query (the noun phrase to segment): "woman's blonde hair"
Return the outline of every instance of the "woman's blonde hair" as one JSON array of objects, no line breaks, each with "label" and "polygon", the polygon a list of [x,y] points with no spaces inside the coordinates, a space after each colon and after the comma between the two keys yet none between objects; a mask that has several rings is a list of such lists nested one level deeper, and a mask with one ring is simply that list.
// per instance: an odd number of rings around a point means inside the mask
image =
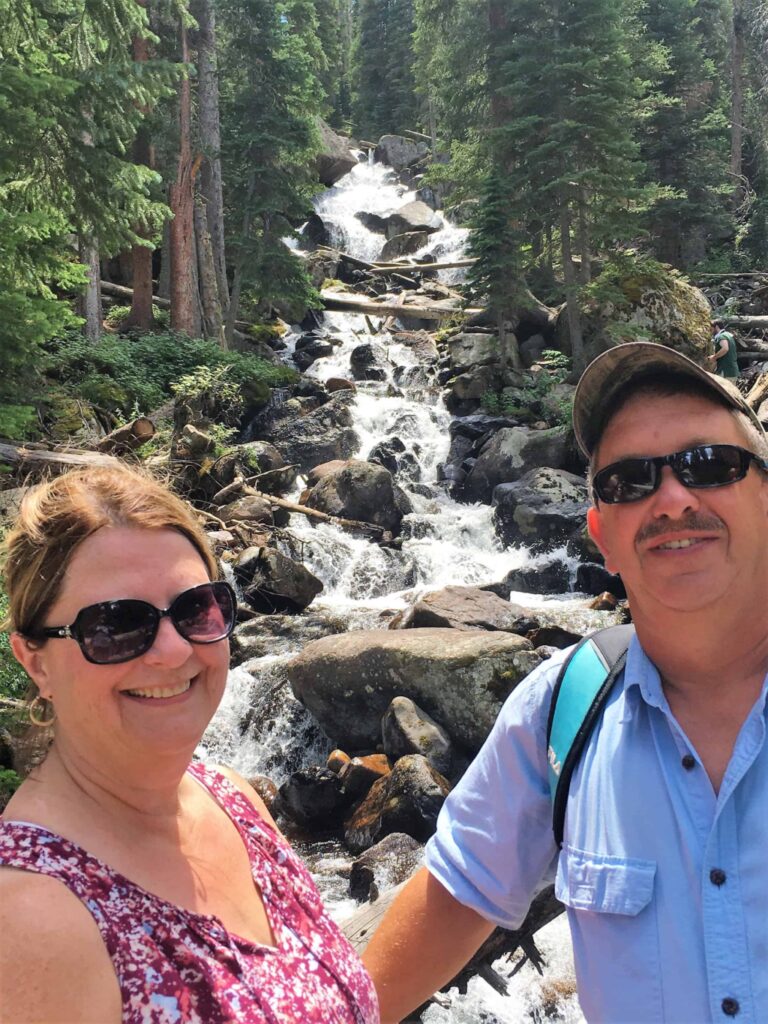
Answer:
[{"label": "woman's blonde hair", "polygon": [[22,634],[30,632],[41,625],[48,610],[58,596],[67,567],[80,544],[103,527],[133,527],[143,529],[174,529],[184,535],[201,555],[211,580],[218,576],[218,568],[204,532],[189,507],[147,473],[119,466],[75,469],[32,489],[24,496],[15,524],[6,536],[3,546],[3,573],[9,601],[8,627]]}]

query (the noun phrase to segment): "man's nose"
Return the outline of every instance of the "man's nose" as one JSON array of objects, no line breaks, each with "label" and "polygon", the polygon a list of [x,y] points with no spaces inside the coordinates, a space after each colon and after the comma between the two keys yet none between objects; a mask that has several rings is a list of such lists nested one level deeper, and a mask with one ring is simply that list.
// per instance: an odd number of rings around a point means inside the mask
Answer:
[{"label": "man's nose", "polygon": [[658,517],[665,516],[676,520],[686,511],[699,508],[700,501],[696,490],[686,487],[677,477],[670,466],[663,466],[661,470],[661,482],[653,497],[653,514]]}]

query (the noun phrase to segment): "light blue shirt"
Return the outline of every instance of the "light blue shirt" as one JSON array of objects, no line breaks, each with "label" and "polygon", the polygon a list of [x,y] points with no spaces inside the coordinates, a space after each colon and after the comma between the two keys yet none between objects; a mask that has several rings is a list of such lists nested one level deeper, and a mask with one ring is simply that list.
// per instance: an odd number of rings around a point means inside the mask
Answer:
[{"label": "light blue shirt", "polygon": [[741,729],[718,796],[693,748],[670,711],[657,671],[634,638],[630,647],[623,680],[618,683],[573,775],[568,802],[563,850],[558,852],[552,834],[552,808],[547,780],[546,729],[551,693],[567,651],[558,653],[520,684],[506,702],[492,732],[473,764],[447,799],[425,856],[428,868],[458,900],[505,928],[519,928],[534,894],[554,880],[558,897],[566,904],[571,931],[580,1000],[587,1021],[605,1024],[762,1024],[768,1023],[768,745],[765,740],[767,677],[760,697]]}]

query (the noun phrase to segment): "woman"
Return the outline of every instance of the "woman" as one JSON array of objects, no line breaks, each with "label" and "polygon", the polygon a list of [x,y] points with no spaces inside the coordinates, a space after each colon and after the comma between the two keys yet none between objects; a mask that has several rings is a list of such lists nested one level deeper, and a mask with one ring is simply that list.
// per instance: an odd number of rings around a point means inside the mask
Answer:
[{"label": "woman", "polygon": [[8,803],[0,828],[0,1014],[3,1024],[30,1022],[81,1024],[156,1024],[236,1022],[374,1024],[379,1020],[374,990],[356,955],[326,914],[309,875],[278,832],[258,794],[233,772],[190,764],[192,754],[223,694],[236,601],[228,584],[216,581],[216,565],[203,533],[185,505],[155,482],[124,468],[73,471],[28,493],[6,544],[5,580],[10,602],[13,652],[37,687],[31,720],[44,724],[55,718],[50,752]]}]

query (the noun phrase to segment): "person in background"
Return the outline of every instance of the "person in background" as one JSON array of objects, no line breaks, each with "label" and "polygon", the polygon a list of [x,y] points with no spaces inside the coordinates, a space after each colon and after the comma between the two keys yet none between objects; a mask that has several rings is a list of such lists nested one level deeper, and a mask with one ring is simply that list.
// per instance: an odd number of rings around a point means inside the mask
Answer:
[{"label": "person in background", "polygon": [[718,375],[732,379],[739,377],[739,369],[737,359],[737,349],[734,334],[724,329],[723,321],[715,320],[712,325],[714,349],[712,367]]},{"label": "person in background", "polygon": [[618,345],[597,358],[582,375],[574,400],[575,435],[588,460],[593,502],[586,521],[610,571],[622,574],[636,631],[620,673],[571,779],[561,849],[555,841],[548,778],[547,723],[554,686],[568,651],[558,652],[513,690],[484,746],[441,810],[436,834],[427,846],[425,866],[398,895],[363,954],[381,999],[382,1021],[394,1024],[457,974],[495,926],[519,928],[534,895],[552,882],[568,913],[581,1007],[588,1021],[603,1024],[760,1024],[768,1021],[768,720],[768,437],[735,387],[663,345],[638,342]]},{"label": "person in background", "polygon": [[234,772],[190,761],[225,689],[236,604],[232,588],[217,578],[217,565],[192,511],[152,479],[123,468],[72,471],[26,494],[16,524],[6,539],[4,574],[9,599],[12,650],[37,688],[29,714],[36,725],[52,725],[53,740],[47,755],[12,797],[0,822],[0,1020],[5,1024],[36,1022],[78,1024],[378,1024],[376,992],[355,953],[325,911],[310,876],[278,831],[258,794]]}]

